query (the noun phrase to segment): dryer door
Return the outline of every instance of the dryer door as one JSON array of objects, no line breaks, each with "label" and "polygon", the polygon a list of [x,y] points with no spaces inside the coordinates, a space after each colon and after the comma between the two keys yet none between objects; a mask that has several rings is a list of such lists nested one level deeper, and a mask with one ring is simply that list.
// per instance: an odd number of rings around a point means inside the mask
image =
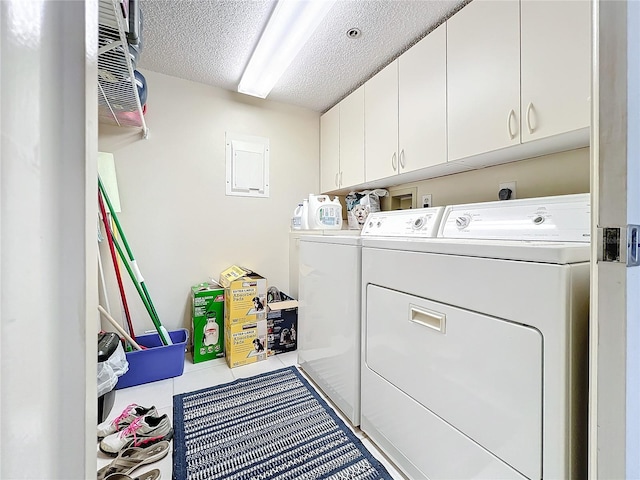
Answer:
[{"label": "dryer door", "polygon": [[539,331],[533,328],[372,285],[366,285],[365,365],[459,431],[529,478],[542,478],[542,337]]}]

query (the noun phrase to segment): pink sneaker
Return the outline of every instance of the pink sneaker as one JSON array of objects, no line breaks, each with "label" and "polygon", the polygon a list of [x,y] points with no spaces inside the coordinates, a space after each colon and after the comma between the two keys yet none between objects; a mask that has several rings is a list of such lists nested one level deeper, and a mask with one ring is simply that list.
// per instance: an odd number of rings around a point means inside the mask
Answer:
[{"label": "pink sneaker", "polygon": [[159,417],[150,415],[143,417],[139,417],[133,420],[130,425],[123,430],[112,434],[104,438],[100,443],[100,450],[107,455],[116,456],[123,449],[130,447],[146,447],[164,440],[169,441],[173,435],[173,430],[168,417],[166,414]]},{"label": "pink sneaker", "polygon": [[103,422],[97,426],[97,437],[101,439],[107,436],[122,430],[130,425],[136,418],[148,415],[157,416],[157,411],[154,405],[148,408],[135,404],[130,404],[115,419]]}]

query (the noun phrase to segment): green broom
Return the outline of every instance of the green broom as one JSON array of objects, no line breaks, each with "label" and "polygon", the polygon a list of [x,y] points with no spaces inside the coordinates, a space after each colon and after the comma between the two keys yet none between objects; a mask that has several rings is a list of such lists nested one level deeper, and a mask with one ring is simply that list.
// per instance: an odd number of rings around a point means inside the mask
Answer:
[{"label": "green broom", "polygon": [[158,316],[144,281],[143,277],[127,241],[118,219],[108,196],[99,176],[98,181],[99,188],[106,202],[120,236],[127,252],[131,265],[129,265],[122,250],[114,239],[119,253],[145,306],[158,333],[163,344],[166,345],[172,345],[172,341],[169,334],[166,329],[161,323]]}]

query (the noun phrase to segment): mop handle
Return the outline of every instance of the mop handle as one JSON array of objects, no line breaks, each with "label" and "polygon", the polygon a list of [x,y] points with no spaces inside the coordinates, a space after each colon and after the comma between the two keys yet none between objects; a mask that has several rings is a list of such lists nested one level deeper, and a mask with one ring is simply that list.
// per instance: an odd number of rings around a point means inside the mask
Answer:
[{"label": "mop handle", "polygon": [[103,316],[116,328],[121,335],[123,335],[126,340],[129,341],[132,346],[137,350],[142,350],[142,348],[138,345],[136,341],[131,338],[126,332],[109,314],[101,305],[98,305],[98,309]]},{"label": "mop handle", "polygon": [[[145,284],[136,262],[135,267],[141,279],[140,285],[149,304],[152,314],[151,319],[164,345],[172,345],[173,343],[167,330],[161,323],[158,315]],[[127,241],[124,233],[108,196],[99,176],[98,179],[99,188],[106,202],[108,207],[129,257],[129,260],[134,263],[135,259]]]},{"label": "mop handle", "polygon": [[107,290],[102,262],[101,257],[100,251],[98,250],[97,254],[99,274],[99,278],[101,282],[102,290],[103,295],[106,309],[109,313],[111,309],[108,297]]},{"label": "mop handle", "polygon": [[116,215],[107,193],[101,181],[100,176],[98,176],[98,184],[106,203],[109,210],[115,223],[116,227],[123,241],[123,243],[130,259],[132,261],[134,260],[132,251],[129,246],[124,233],[122,229],[119,221]]},{"label": "mop handle", "polygon": [[134,272],[128,262],[123,251],[115,237],[112,231],[112,236],[113,242],[120,257],[139,295],[150,317],[153,322],[153,313],[142,291],[139,283]]},{"label": "mop handle", "polygon": [[111,230],[102,198],[99,192],[98,194],[98,201],[101,214],[111,254],[118,285],[120,292],[125,314],[127,324],[132,337],[135,339],[135,335],[131,319],[127,301],[121,276],[117,258],[112,239],[112,234]]},{"label": "mop handle", "polygon": [[[120,257],[141,299],[155,327],[158,320],[154,318],[154,313],[151,308],[141,289],[141,287],[136,277],[136,276],[128,262],[123,251],[113,233],[111,232],[113,242]],[[156,329],[159,334],[161,340],[163,340],[163,335],[169,338],[169,342],[163,344],[168,345],[173,345],[168,332],[164,326],[160,325],[159,330],[157,326]]]}]

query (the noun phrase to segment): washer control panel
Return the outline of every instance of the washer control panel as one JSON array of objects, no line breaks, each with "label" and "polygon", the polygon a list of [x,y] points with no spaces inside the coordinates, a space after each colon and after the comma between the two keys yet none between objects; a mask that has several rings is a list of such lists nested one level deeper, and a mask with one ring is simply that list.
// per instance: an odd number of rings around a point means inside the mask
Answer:
[{"label": "washer control panel", "polygon": [[590,242],[590,198],[589,194],[569,195],[460,205],[446,206],[437,237],[446,238],[559,241],[574,242]]},{"label": "washer control panel", "polygon": [[413,209],[371,213],[368,217],[364,224],[361,234],[363,236],[400,237],[412,237],[427,238],[436,236],[440,225],[441,218],[444,211],[444,207],[429,207],[431,208]]}]

